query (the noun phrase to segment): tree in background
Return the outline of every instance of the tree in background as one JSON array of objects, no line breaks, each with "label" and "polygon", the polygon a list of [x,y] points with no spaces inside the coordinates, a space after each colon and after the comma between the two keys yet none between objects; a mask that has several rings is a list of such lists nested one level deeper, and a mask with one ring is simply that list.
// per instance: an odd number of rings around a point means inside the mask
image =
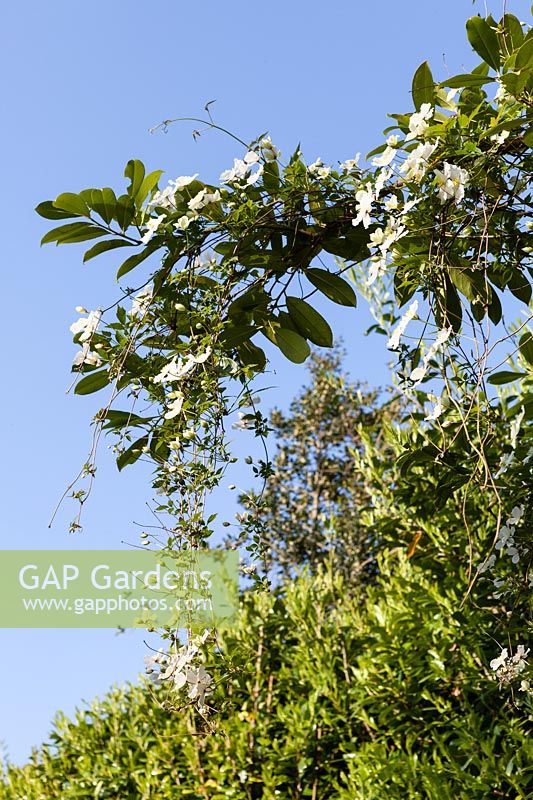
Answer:
[{"label": "tree in background", "polygon": [[319,564],[329,563],[350,581],[358,581],[374,572],[375,558],[378,544],[371,530],[360,525],[360,512],[372,502],[358,463],[362,448],[361,428],[378,447],[383,438],[383,427],[393,419],[399,419],[400,401],[395,397],[386,402],[379,399],[379,393],[349,379],[342,369],[343,350],[336,348],[329,351],[314,351],[309,362],[310,381],[292,401],[287,415],[277,409],[270,414],[269,425],[276,447],[271,469],[261,493],[251,492],[240,497],[246,511],[239,519],[243,531],[235,543],[239,546],[246,544],[248,531],[252,534],[261,526],[261,541],[268,567],[289,578],[306,565],[315,571]]}]

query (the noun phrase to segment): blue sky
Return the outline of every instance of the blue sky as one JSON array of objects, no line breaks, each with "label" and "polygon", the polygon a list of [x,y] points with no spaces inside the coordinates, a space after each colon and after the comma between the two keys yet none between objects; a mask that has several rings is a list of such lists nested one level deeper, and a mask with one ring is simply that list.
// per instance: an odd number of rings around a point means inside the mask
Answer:
[{"label": "blue sky", "polygon": [[[0,546],[4,549],[117,548],[138,540],[140,525],[149,521],[149,474],[141,468],[119,475],[110,454],[102,450],[95,490],[84,517],[84,533],[74,537],[66,532],[73,507],[62,509],[52,530],[47,523],[55,502],[84,459],[89,445],[89,420],[101,404],[97,397],[75,398],[64,393],[70,382],[70,363],[75,350],[68,329],[76,317],[75,306],[102,307],[117,294],[112,253],[83,266],[78,247],[38,247],[47,224],[33,213],[34,205],[63,191],[78,191],[89,186],[123,186],[123,168],[129,157],[141,158],[150,169],[163,168],[169,177],[196,172],[212,181],[242,153],[233,141],[212,132],[194,142],[189,124],[173,125],[167,133],[150,134],[148,129],[166,118],[201,115],[205,102],[217,99],[212,108],[216,121],[248,141],[266,130],[286,155],[300,142],[307,160],[342,161],[379,144],[387,113],[410,110],[410,78],[420,62],[428,57],[437,78],[467,70],[478,62],[465,39],[464,22],[472,13],[483,12],[483,4],[460,0],[406,0],[402,3],[341,0],[328,4],[315,0],[250,4],[240,0],[184,4],[162,0],[141,4],[138,0],[82,3],[21,1],[4,7],[0,52],[5,120],[0,133],[4,155],[3,316],[3,500]],[[0,630],[0,736],[13,760],[20,761],[47,735],[53,714],[60,708],[71,714],[74,706],[137,674],[142,664],[144,634],[130,632],[118,637],[113,631]],[[377,385],[387,381],[385,341],[362,336],[370,320],[363,303],[357,311],[331,309],[335,330],[342,333],[349,351],[347,364],[353,376]],[[270,403],[285,404],[305,377],[305,370],[276,360]],[[529,19],[529,3],[513,0],[506,7],[523,19]],[[499,16],[503,2],[489,2],[490,11]]]}]

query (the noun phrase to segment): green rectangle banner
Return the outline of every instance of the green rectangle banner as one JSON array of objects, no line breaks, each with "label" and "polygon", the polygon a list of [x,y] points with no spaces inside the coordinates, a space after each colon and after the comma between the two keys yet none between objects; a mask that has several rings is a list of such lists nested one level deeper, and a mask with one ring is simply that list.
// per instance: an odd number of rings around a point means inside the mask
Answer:
[{"label": "green rectangle banner", "polygon": [[0,628],[143,628],[212,626],[222,621],[230,621],[238,608],[238,554],[234,551],[212,550],[192,550],[173,553],[151,550],[85,551],[0,551]]}]

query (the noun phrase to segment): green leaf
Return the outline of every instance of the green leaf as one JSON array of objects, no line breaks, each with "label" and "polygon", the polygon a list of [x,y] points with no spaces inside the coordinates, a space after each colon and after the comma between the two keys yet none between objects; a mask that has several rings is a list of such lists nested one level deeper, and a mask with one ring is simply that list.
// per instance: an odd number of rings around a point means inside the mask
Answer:
[{"label": "green leaf", "polygon": [[98,243],[90,248],[84,255],[83,260],[84,263],[104,252],[126,246],[131,247],[133,243],[131,242],[120,239],[111,239],[113,240],[108,240]]},{"label": "green leaf", "polygon": [[90,211],[85,201],[78,194],[70,193],[64,193],[59,195],[53,203],[54,206],[59,209],[76,215],[89,217]]},{"label": "green leaf", "polygon": [[260,371],[262,371],[266,366],[267,361],[266,356],[263,350],[252,342],[248,340],[240,343],[236,348],[242,363],[247,366],[254,367]]},{"label": "green leaf", "polygon": [[280,184],[279,167],[276,161],[272,161],[265,164],[262,179],[263,185],[266,191],[272,196],[276,196],[279,190]]},{"label": "green leaf", "polygon": [[110,379],[108,370],[102,370],[95,372],[91,372],[81,379],[76,385],[74,389],[75,394],[82,395],[90,394],[94,392],[98,391],[106,386],[110,383]]},{"label": "green leaf", "polygon": [[158,247],[152,246],[153,247],[147,246],[142,251],[131,256],[123,262],[118,271],[116,277],[117,281],[126,274],[128,273],[150,256]]},{"label": "green leaf", "polygon": [[512,382],[522,377],[525,377],[526,373],[510,371],[501,371],[491,375],[488,379],[488,383],[494,385],[500,385]]},{"label": "green leaf", "polygon": [[420,65],[415,72],[412,81],[412,94],[415,107],[418,111],[423,103],[428,103],[433,105],[435,92],[434,81],[428,62],[424,61]]},{"label": "green leaf", "polygon": [[334,302],[341,305],[355,307],[357,304],[357,299],[355,293],[351,287],[344,279],[339,276],[322,269],[316,268],[309,268],[305,273],[309,281],[320,291],[327,297]]},{"label": "green leaf", "polygon": [[55,207],[53,201],[44,201],[36,206],[35,210],[37,214],[46,219],[54,220],[67,219],[78,216],[78,215],[71,212],[63,211]]},{"label": "green leaf", "polygon": [[152,421],[153,417],[142,417],[133,413],[128,411],[112,410],[106,410],[104,421],[102,425],[102,429],[114,429],[127,427],[142,426],[148,424]]},{"label": "green leaf", "polygon": [[472,88],[476,88],[491,82],[494,82],[495,78],[472,73],[466,74],[459,74],[441,82],[440,86],[454,89],[455,88],[463,88],[467,87]]},{"label": "green leaf", "polygon": [[93,209],[104,221],[109,226],[115,217],[117,200],[113,190],[109,188],[104,188],[102,189],[95,189],[91,190],[90,204]]},{"label": "green leaf", "polygon": [[519,71],[526,69],[531,69],[533,66],[533,38],[530,38],[525,41],[516,54],[515,65],[515,69]]},{"label": "green leaf", "polygon": [[282,328],[278,328],[275,333],[275,342],[281,351],[288,359],[294,363],[302,363],[307,359],[310,354],[310,349],[306,340],[296,332]]},{"label": "green leaf", "polygon": [[164,170],[157,170],[148,174],[144,179],[135,197],[136,207],[140,207],[149,194],[157,184]]},{"label": "green leaf", "polygon": [[144,448],[148,446],[149,436],[147,435],[140,438],[124,451],[117,459],[117,466],[120,471],[126,466],[131,464],[138,460],[142,453]]},{"label": "green leaf", "polygon": [[292,321],[301,335],[315,344],[324,347],[333,347],[333,335],[330,327],[326,320],[309,304],[305,301],[299,298],[291,296],[287,296],[286,301],[289,314]]},{"label": "green leaf", "polygon": [[125,177],[130,179],[130,184],[127,189],[128,195],[135,199],[143,183],[145,176],[145,169],[144,165],[140,160],[132,159],[126,165],[124,173]]},{"label": "green leaf", "polygon": [[482,59],[494,69],[499,70],[501,59],[498,38],[495,32],[485,19],[476,16],[469,19],[466,24],[467,35],[470,43],[475,51],[480,55]]},{"label": "green leaf", "polygon": [[122,195],[117,199],[116,206],[116,210],[115,212],[117,221],[123,231],[127,230],[134,218],[136,211],[135,204],[133,198],[127,195]]},{"label": "green leaf", "polygon": [[533,365],[533,334],[529,331],[524,332],[519,341],[519,349],[521,354],[528,364]]},{"label": "green leaf", "polygon": [[45,234],[41,240],[41,245],[48,243],[55,242],[58,244],[80,242],[107,235],[107,232],[89,222],[76,222],[57,227]]},{"label": "green leaf", "polygon": [[523,42],[524,36],[521,24],[517,17],[509,13],[505,13],[502,18],[500,24],[503,30],[502,38],[508,55],[519,48]]}]

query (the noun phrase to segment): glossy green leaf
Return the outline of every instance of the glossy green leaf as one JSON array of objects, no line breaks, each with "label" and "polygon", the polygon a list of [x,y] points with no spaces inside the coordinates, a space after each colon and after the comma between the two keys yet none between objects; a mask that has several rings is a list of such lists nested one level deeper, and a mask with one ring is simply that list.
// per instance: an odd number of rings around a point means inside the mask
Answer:
[{"label": "glossy green leaf", "polygon": [[525,373],[505,370],[492,374],[488,379],[488,383],[494,385],[500,385],[509,383],[519,379],[525,376]]},{"label": "glossy green leaf", "polygon": [[135,204],[133,198],[128,195],[121,195],[117,200],[115,213],[117,221],[123,231],[127,230],[131,224],[135,216],[136,210]]},{"label": "glossy green leaf", "polygon": [[109,188],[104,188],[102,189],[95,189],[91,190],[91,195],[90,204],[93,209],[104,221],[109,226],[115,217],[117,200],[113,190]]},{"label": "glossy green leaf", "polygon": [[143,183],[145,176],[145,169],[144,165],[140,160],[132,159],[127,164],[124,173],[125,177],[130,180],[130,184],[127,189],[128,195],[135,199]]},{"label": "glossy green leaf", "polygon": [[291,296],[286,296],[286,302],[289,314],[292,321],[301,335],[318,346],[327,347],[332,347],[333,343],[333,336],[331,328],[325,319],[309,304],[305,301],[299,298]]},{"label": "glossy green leaf", "polygon": [[76,385],[74,389],[75,394],[80,395],[85,395],[93,393],[105,387],[110,383],[110,379],[108,370],[99,370],[101,371],[92,372],[84,376]]},{"label": "glossy green leaf", "polygon": [[337,304],[354,307],[357,305],[357,299],[355,293],[352,288],[344,279],[339,276],[322,269],[316,268],[309,268],[305,273],[309,281],[328,298]]},{"label": "glossy green leaf", "polygon": [[72,193],[62,193],[53,201],[53,205],[60,210],[65,211],[78,216],[90,216],[90,210],[86,203],[80,195]]},{"label": "glossy green leaf", "polygon": [[264,351],[259,347],[249,340],[241,342],[237,347],[237,351],[240,359],[243,364],[255,368],[260,371],[266,367],[267,361]]},{"label": "glossy green leaf", "polygon": [[520,338],[519,343],[519,349],[521,354],[528,364],[533,365],[533,335],[530,331],[526,331]]},{"label": "glossy green leaf", "polygon": [[135,202],[138,208],[140,207],[150,193],[156,186],[164,170],[157,170],[148,174],[143,180],[135,196]]},{"label": "glossy green leaf", "polygon": [[294,363],[302,363],[307,359],[310,354],[310,348],[306,340],[296,332],[283,328],[279,328],[275,333],[275,342],[281,351],[288,359]]},{"label": "glossy green leaf", "polygon": [[37,205],[35,209],[36,213],[45,219],[56,220],[73,218],[79,215],[71,212],[63,211],[55,207],[53,201],[44,201]]},{"label": "glossy green leaf", "polygon": [[148,446],[149,436],[147,435],[139,439],[131,445],[122,453],[118,457],[116,462],[119,470],[120,471],[126,466],[136,462],[143,453],[144,448]]},{"label": "glossy green leaf", "polygon": [[466,24],[467,35],[471,45],[481,58],[494,69],[499,70],[501,59],[498,38],[496,33],[485,19],[476,16],[469,19]]},{"label": "glossy green leaf", "polygon": [[41,240],[41,244],[56,242],[58,244],[80,242],[107,235],[107,232],[89,222],[76,222],[67,224],[54,229],[45,234]]},{"label": "glossy green leaf", "polygon": [[122,263],[117,273],[116,278],[118,280],[136,267],[151,255],[157,248],[153,246],[151,247],[145,247],[139,252],[131,256]]},{"label": "glossy green leaf", "polygon": [[120,239],[113,239],[100,242],[93,246],[84,254],[83,261],[84,263],[104,252],[127,246],[131,247],[133,243]]},{"label": "glossy green leaf", "polygon": [[152,421],[153,417],[142,417],[131,412],[110,409],[106,411],[104,421],[102,425],[102,429],[121,429],[127,427],[131,427],[142,426],[148,424]]},{"label": "glossy green leaf", "polygon": [[501,22],[501,26],[503,30],[502,38],[504,45],[504,50],[508,56],[509,55],[520,47],[523,42],[524,36],[521,24],[517,17],[509,13],[503,15]]},{"label": "glossy green leaf", "polygon": [[487,76],[471,73],[459,74],[441,82],[440,86],[447,87],[452,89],[457,88],[476,88],[489,83],[494,82],[494,78]]},{"label": "glossy green leaf", "polygon": [[517,52],[515,62],[515,69],[519,71],[533,68],[533,38],[528,38]]},{"label": "glossy green leaf", "polygon": [[418,111],[423,103],[428,103],[433,106],[435,92],[434,81],[431,70],[427,61],[423,61],[415,72],[412,81],[412,94],[414,105]]}]

